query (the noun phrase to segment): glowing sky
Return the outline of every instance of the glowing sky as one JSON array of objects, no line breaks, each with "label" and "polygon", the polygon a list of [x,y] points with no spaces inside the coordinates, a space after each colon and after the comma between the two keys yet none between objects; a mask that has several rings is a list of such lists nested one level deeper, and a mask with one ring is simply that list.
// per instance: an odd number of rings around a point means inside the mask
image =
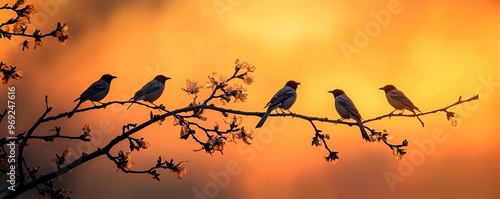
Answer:
[{"label": "glowing sky", "polygon": [[[128,100],[139,87],[159,73],[172,77],[158,102],[171,109],[183,107],[192,101],[181,89],[188,78],[204,83],[212,72],[230,75],[236,58],[255,64],[255,83],[248,86],[249,98],[247,102],[232,104],[227,107],[260,112],[270,97],[290,79],[299,80],[298,99],[291,111],[307,115],[338,118],[333,105],[333,97],[325,91],[342,88],[356,104],[364,118],[372,118],[392,111],[379,87],[391,83],[402,89],[423,112],[450,105],[461,95],[466,98],[479,93],[481,100],[453,108],[460,116],[458,126],[452,127],[443,113],[421,117],[427,125],[423,129],[415,118],[394,118],[369,123],[372,128],[385,129],[394,136],[393,142],[409,139],[408,155],[401,161],[397,161],[386,146],[366,143],[360,137],[358,129],[340,125],[316,124],[331,136],[330,147],[339,152],[340,162],[335,166],[324,162],[325,149],[309,146],[314,131],[306,120],[272,118],[268,120],[283,128],[259,135],[270,128],[255,131],[256,139],[254,145],[227,143],[224,155],[211,155],[191,150],[200,147],[191,141],[178,140],[179,128],[171,126],[172,118],[168,118],[163,126],[153,125],[136,135],[152,142],[150,149],[133,154],[135,168],[145,168],[154,163],[159,155],[176,160],[188,160],[188,172],[183,181],[177,181],[173,173],[161,172],[162,182],[157,182],[144,175],[122,174],[105,156],[90,162],[61,177],[62,185],[72,190],[74,198],[194,198],[198,191],[208,198],[377,198],[498,198],[500,194],[497,187],[500,182],[499,162],[495,152],[499,150],[498,121],[500,74],[498,54],[500,43],[500,2],[495,0],[461,1],[412,1],[408,0],[362,1],[321,0],[317,1],[240,0],[180,1],[57,1],[57,12],[44,9],[40,0],[33,3],[45,18],[33,18],[37,28],[48,31],[59,21],[70,23],[68,44],[60,46],[55,39],[46,39],[42,48],[22,52],[18,46],[21,40],[0,40],[0,60],[17,66],[24,71],[24,79],[10,82],[17,88],[19,128],[26,131],[44,110],[44,96],[48,95],[54,113],[72,110],[74,99],[105,72],[118,76],[105,100]],[[48,157],[31,163],[49,171],[50,159],[69,145],[80,151],[101,147],[120,132],[123,124],[148,120],[149,110],[136,106],[127,111],[121,105],[103,110],[75,115],[71,120],[63,119],[40,127],[38,133],[43,134],[55,126],[61,126],[64,133],[78,135],[83,124],[91,124],[96,132],[102,132],[93,143],[83,144],[76,142],[34,143],[27,152],[33,156]],[[228,183],[217,184],[212,176],[218,176],[234,163],[238,174],[231,175]],[[249,117],[244,119],[244,124],[253,127],[259,118]],[[386,179],[387,174],[401,177],[395,185]],[[113,151],[129,149],[125,142]],[[436,132],[442,135],[441,140],[433,137]],[[6,104],[5,97],[0,97],[0,104]],[[206,96],[209,90],[203,90],[200,97]],[[355,53],[345,53],[346,46]],[[216,119],[221,114],[208,114]],[[2,94],[7,86],[1,86]]]}]

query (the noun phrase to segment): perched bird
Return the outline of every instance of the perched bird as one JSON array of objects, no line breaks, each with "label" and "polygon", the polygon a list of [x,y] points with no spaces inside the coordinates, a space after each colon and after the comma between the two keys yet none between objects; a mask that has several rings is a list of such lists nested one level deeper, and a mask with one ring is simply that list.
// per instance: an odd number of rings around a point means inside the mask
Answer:
[{"label": "perched bird", "polygon": [[356,120],[357,123],[361,131],[362,136],[366,141],[370,142],[370,138],[367,133],[361,121],[363,119],[362,118],[359,112],[350,98],[346,95],[344,91],[339,89],[333,89],[335,90],[328,91],[328,93],[332,93],[335,99],[335,106],[336,110],[340,116],[344,119],[348,119],[352,118],[352,119]]},{"label": "perched bird", "polygon": [[268,107],[266,112],[261,118],[261,119],[256,126],[256,128],[261,128],[264,123],[273,110],[275,110],[279,108],[287,110],[291,108],[294,103],[295,103],[297,96],[296,90],[298,85],[301,83],[291,80],[286,83],[284,87],[278,91],[266,105],[264,108]]},{"label": "perched bird", "polygon": [[390,113],[391,115],[394,111],[398,110],[402,110],[404,112],[405,109],[410,111],[415,115],[422,125],[424,128],[424,124],[423,122],[418,116],[415,111],[416,109],[419,113],[420,111],[404,93],[396,88],[395,86],[389,84],[383,87],[379,88],[379,90],[383,90],[385,92],[387,100],[392,107],[396,109]]},{"label": "perched bird", "polygon": [[[172,79],[163,75],[157,75],[155,78],[146,84],[139,90],[138,90],[130,100],[134,101],[142,100],[154,104],[153,102],[159,98],[163,92],[165,85],[166,80]],[[132,102],[129,107],[126,109],[129,109],[133,104]]]},{"label": "perched bird", "polygon": [[101,76],[101,78],[88,87],[80,96],[80,97],[73,101],[75,102],[79,100],[78,104],[76,105],[72,111],[68,114],[68,118],[71,118],[74,113],[82,103],[88,100],[90,100],[94,105],[95,106],[94,102],[98,102],[104,98],[109,92],[110,86],[112,80],[117,77],[109,74],[105,74]]}]

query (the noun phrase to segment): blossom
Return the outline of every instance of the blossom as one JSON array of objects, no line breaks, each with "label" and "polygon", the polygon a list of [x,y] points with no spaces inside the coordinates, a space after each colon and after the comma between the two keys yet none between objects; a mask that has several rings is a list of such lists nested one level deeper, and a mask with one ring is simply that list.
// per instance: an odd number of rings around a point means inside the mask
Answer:
[{"label": "blossom", "polygon": [[223,151],[225,143],[226,137],[220,136],[212,136],[210,135],[206,143],[204,143],[200,149],[195,149],[192,151],[197,152],[198,152],[203,150],[211,155],[212,155],[214,151],[218,151],[222,153],[223,155]]},{"label": "blossom", "polygon": [[456,120],[460,117],[454,112],[450,111],[446,111],[446,116],[448,121],[451,121],[452,126],[457,126],[458,124],[458,120]]},{"label": "blossom", "polygon": [[236,68],[239,70],[240,69],[247,69],[247,72],[251,72],[255,71],[256,67],[253,65],[246,62],[242,62],[238,59],[236,59],[235,64],[236,64]]},{"label": "blossom", "polygon": [[88,124],[84,124],[84,127],[81,129],[85,132],[84,133],[90,134],[91,132],[92,131],[90,127],[92,127]]},{"label": "blossom", "polygon": [[123,152],[121,149],[118,153],[118,158],[117,156],[118,164],[118,168],[130,170],[133,164],[131,161],[131,153],[129,152]]},{"label": "blossom", "polygon": [[28,173],[30,178],[33,179],[35,179],[39,177],[39,174],[38,173],[40,169],[40,166],[34,166],[30,169],[28,169]]},{"label": "blossom", "polygon": [[80,137],[83,138],[81,139],[88,142],[91,141],[93,137],[92,138],[91,131],[92,131],[90,127],[90,125],[86,124],[85,123],[83,129],[82,127],[83,133]]},{"label": "blossom", "polygon": [[61,165],[65,163],[66,159],[66,157],[71,155],[71,152],[69,151],[69,147],[68,145],[64,151],[63,151],[62,155],[60,155],[56,154],[56,158],[51,160],[56,163],[58,169],[59,169]]},{"label": "blossom", "polygon": [[249,85],[254,82],[254,80],[253,73],[249,72],[248,72],[242,77],[244,84],[245,82],[248,86]]},{"label": "blossom", "polygon": [[19,17],[25,17],[29,20],[31,17],[33,15],[38,12],[35,8],[34,5],[28,5],[26,6],[22,9],[16,11]]},{"label": "blossom", "polygon": [[407,153],[405,148],[401,147],[392,147],[393,153],[393,154],[397,160],[401,160],[406,153]]},{"label": "blossom", "polygon": [[217,81],[216,75],[217,77],[217,73],[213,72],[211,76],[210,74],[208,77],[209,80],[205,85],[206,88],[210,88],[214,89],[216,86],[220,86],[221,87],[225,85],[227,80],[226,76],[220,75]]},{"label": "blossom", "polygon": [[23,27],[26,27],[29,23],[29,19],[27,17],[21,16],[17,18],[16,23],[14,23],[13,28],[13,33],[20,34],[18,33],[23,33],[24,29]]},{"label": "blossom", "polygon": [[27,40],[23,41],[19,46],[22,46],[22,51],[26,50],[24,49],[29,49],[29,44],[31,43]]},{"label": "blossom", "polygon": [[0,76],[2,80],[2,84],[6,84],[11,79],[17,79],[15,80],[21,79],[23,75],[22,71],[16,71],[16,69],[17,67],[10,65],[5,64],[4,62],[0,62]]},{"label": "blossom", "polygon": [[52,34],[55,37],[57,37],[60,43],[60,44],[64,45],[65,44],[67,39],[69,39],[69,35],[67,31],[69,28],[69,26],[66,22],[64,25],[60,25],[62,24],[58,22],[57,27]]},{"label": "blossom", "polygon": [[150,145],[151,144],[143,139],[145,138],[137,139],[133,138],[129,138],[129,147],[131,151],[135,150],[140,151],[140,149],[147,149]]},{"label": "blossom", "polygon": [[[226,97],[229,97],[231,96],[235,98],[234,102],[240,102],[238,101],[244,102],[247,100],[248,96],[247,89],[243,87],[244,86],[237,84],[232,85],[234,86],[229,86],[229,85],[224,88],[224,92]],[[227,98],[226,99],[226,101],[228,101]]]},{"label": "blossom", "polygon": [[182,125],[181,127],[180,134],[180,138],[183,139],[188,139],[189,135],[191,131],[189,129],[186,125]]},{"label": "blossom", "polygon": [[172,172],[176,174],[178,180],[182,180],[182,176],[187,173],[187,169],[185,165],[186,165],[188,161],[182,161],[180,162],[174,166],[173,167],[171,170],[172,170]]},{"label": "blossom", "polygon": [[247,132],[243,127],[241,130],[234,134],[233,133],[233,137],[238,138],[236,139],[241,139],[245,144],[250,145],[252,144],[253,136],[253,131]]},{"label": "blossom", "polygon": [[189,94],[196,94],[200,91],[198,90],[204,86],[199,86],[198,87],[197,82],[189,80],[188,78],[186,81],[186,88],[181,88],[181,89]]},{"label": "blossom", "polygon": [[135,141],[137,144],[139,148],[143,149],[147,149],[150,145],[150,143],[146,141],[145,142],[143,138],[142,137],[139,141],[139,139],[135,139]]},{"label": "blossom", "polygon": [[315,147],[322,146],[322,143],[319,137],[320,136],[317,136],[313,137],[313,139],[311,143],[312,146],[317,146]]},{"label": "blossom", "polygon": [[217,151],[221,152],[222,155],[225,143],[225,137],[217,136],[211,136],[207,142],[208,144],[212,146],[213,151]]},{"label": "blossom", "polygon": [[[207,118],[203,116],[204,109],[198,108],[196,108],[192,110],[193,112],[193,116],[203,121],[206,121],[207,119]],[[199,102],[197,102],[197,97],[196,95],[193,99],[193,101],[187,106],[191,107],[196,106],[202,104]]]},{"label": "blossom", "polygon": [[38,45],[39,46],[41,46],[39,47],[43,46],[43,44],[41,40],[35,40],[35,44],[33,49],[36,49]]},{"label": "blossom", "polygon": [[57,194],[61,196],[67,195],[69,195],[73,192],[71,190],[62,188],[60,189],[55,193],[59,193]]},{"label": "blossom", "polygon": [[221,101],[222,101],[224,105],[226,101],[228,103],[229,103],[231,99],[230,95],[228,93],[224,93],[221,97]]},{"label": "blossom", "polygon": [[234,115],[232,118],[228,119],[224,118],[223,121],[227,124],[229,124],[231,129],[236,127],[240,125],[241,124],[243,119],[242,116],[240,116]]},{"label": "blossom", "polygon": [[394,137],[386,132],[388,131],[384,129],[382,132],[371,132],[370,138],[371,142],[373,142],[375,146],[381,141],[387,141],[393,138]]},{"label": "blossom", "polygon": [[180,125],[180,124],[179,120],[175,117],[174,116],[173,122],[173,126],[175,126]]},{"label": "blossom", "polygon": [[62,155],[67,157],[68,156],[72,155],[71,154],[71,152],[69,150],[69,146],[67,146],[65,150],[64,150]]},{"label": "blossom", "polygon": [[325,160],[329,163],[331,163],[335,165],[338,163],[339,156],[338,158],[338,152],[332,151],[331,150],[329,154],[326,158],[325,156]]}]

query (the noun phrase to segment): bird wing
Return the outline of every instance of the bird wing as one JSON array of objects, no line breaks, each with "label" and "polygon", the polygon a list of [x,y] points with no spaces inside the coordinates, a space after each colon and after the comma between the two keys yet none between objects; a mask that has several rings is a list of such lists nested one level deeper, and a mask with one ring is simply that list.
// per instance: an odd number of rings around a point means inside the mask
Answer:
[{"label": "bird wing", "polygon": [[361,120],[362,117],[352,101],[347,95],[337,96],[338,103],[346,109],[349,113],[350,117],[356,120]]},{"label": "bird wing", "polygon": [[287,99],[296,95],[296,90],[290,87],[286,86],[284,87],[278,91],[266,105],[267,108],[269,106],[270,109],[275,109],[278,105],[282,103]]},{"label": "bird wing", "polygon": [[387,95],[397,101],[398,101],[407,107],[413,109],[418,110],[418,109],[412,102],[402,91],[397,90],[393,90],[389,92],[388,91]]},{"label": "bird wing", "polygon": [[76,102],[78,99],[82,100],[86,100],[90,99],[91,96],[106,89],[108,83],[104,82],[106,81],[98,80],[88,87],[80,96],[81,97],[75,100]]},{"label": "bird wing", "polygon": [[145,96],[161,88],[161,83],[155,80],[152,80],[145,85],[139,90],[137,91],[132,99],[135,100],[139,100],[140,98]]}]

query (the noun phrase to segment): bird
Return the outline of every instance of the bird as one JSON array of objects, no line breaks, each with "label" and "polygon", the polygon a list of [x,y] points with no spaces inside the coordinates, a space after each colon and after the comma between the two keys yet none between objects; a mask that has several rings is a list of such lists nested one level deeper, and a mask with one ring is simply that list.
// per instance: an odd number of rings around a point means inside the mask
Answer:
[{"label": "bird", "polygon": [[295,102],[297,97],[296,89],[301,83],[297,82],[293,80],[289,80],[285,85],[285,86],[278,91],[277,92],[266,105],[264,108],[268,108],[267,109],[265,113],[261,118],[257,125],[256,124],[256,128],[258,128],[262,127],[267,118],[271,113],[272,111],[277,109],[278,108],[289,110]]},{"label": "bird", "polygon": [[[141,100],[152,103],[154,106],[154,101],[158,99],[162,94],[164,89],[166,80],[172,79],[169,77],[167,77],[163,75],[157,75],[155,78],[146,84],[139,90],[135,93],[133,97],[129,99],[133,101],[134,102],[140,100]],[[134,104],[132,103],[131,103],[127,110]]]},{"label": "bird", "polygon": [[416,107],[410,99],[401,91],[397,89],[394,85],[389,84],[385,86],[378,89],[383,90],[385,93],[388,102],[395,110],[390,113],[391,115],[394,111],[398,110],[402,110],[404,113],[404,110],[408,110],[412,112],[420,122],[422,126],[423,127],[424,127],[424,123],[418,116],[415,111],[421,112],[418,107]]},{"label": "bird", "polygon": [[105,74],[101,76],[101,78],[89,86],[74,102],[79,101],[72,111],[68,114],[68,118],[71,118],[76,110],[77,110],[82,103],[88,100],[90,100],[94,105],[95,106],[94,102],[98,102],[104,98],[109,93],[111,81],[118,77],[109,74]]},{"label": "bird", "polygon": [[370,143],[370,138],[367,133],[364,127],[362,122],[362,118],[359,112],[354,104],[351,99],[347,96],[343,90],[339,89],[333,89],[335,90],[328,91],[328,93],[332,93],[334,97],[334,102],[336,110],[340,116],[344,119],[354,119],[359,127],[363,138],[365,140]]}]

